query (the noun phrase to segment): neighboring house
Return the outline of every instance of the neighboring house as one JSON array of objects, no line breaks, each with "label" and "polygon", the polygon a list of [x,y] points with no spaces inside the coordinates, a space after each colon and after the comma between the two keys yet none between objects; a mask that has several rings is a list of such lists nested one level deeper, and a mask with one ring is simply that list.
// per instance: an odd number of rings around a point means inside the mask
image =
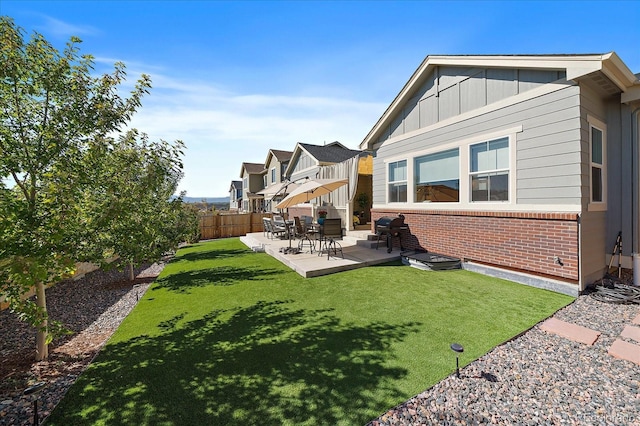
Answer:
[{"label": "neighboring house", "polygon": [[429,56],[421,64],[362,142],[360,148],[374,153],[372,219],[402,213],[409,228],[408,246],[462,258],[492,273],[525,272],[527,278],[575,294],[603,276],[619,230],[624,240],[623,266],[631,267],[631,253],[638,253],[640,236],[638,217],[640,194],[639,178],[638,119],[640,104],[640,83],[614,52],[605,54],[559,55]]},{"label": "neighboring house", "polygon": [[276,211],[275,206],[285,196],[287,191],[283,186],[285,183],[285,171],[287,168],[293,152],[280,150],[270,149],[264,164],[265,175],[264,176],[264,189],[260,191],[264,198],[264,207],[265,211]]},{"label": "neighboring house", "polygon": [[264,177],[265,172],[263,164],[257,163],[251,163],[243,162],[241,169],[240,176],[242,180],[242,207],[241,211],[245,213],[260,212],[264,211],[264,200],[263,195],[257,193],[263,189]]},{"label": "neighboring house", "polygon": [[240,211],[242,208],[242,202],[243,192],[242,181],[232,181],[230,186],[229,193],[229,197],[230,201],[229,210],[232,211]]},{"label": "neighboring house", "polygon": [[[336,141],[325,145],[316,145],[301,143],[297,143],[285,174],[292,182],[302,183],[307,178],[311,179],[350,178],[350,184],[337,190],[330,194],[311,201],[309,205],[289,208],[289,215],[306,215],[315,216],[319,206],[325,206],[329,213],[328,217],[341,217],[345,227],[352,228],[352,219],[354,211],[358,210],[357,205],[354,209],[353,196],[360,191],[366,191],[370,196],[371,167],[362,167],[367,161],[371,162],[371,155],[363,151],[350,149]],[[368,181],[359,170],[363,171],[369,177]]]}]

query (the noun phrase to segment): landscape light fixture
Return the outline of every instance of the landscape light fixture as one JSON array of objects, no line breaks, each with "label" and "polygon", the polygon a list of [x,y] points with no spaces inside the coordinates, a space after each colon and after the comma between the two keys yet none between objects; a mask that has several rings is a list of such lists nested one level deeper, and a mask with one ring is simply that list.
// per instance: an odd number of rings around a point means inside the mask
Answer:
[{"label": "landscape light fixture", "polygon": [[[35,394],[41,390],[46,384],[46,382],[38,382],[24,390],[23,394],[26,396],[30,395]],[[33,425],[37,426],[39,424],[38,411],[38,400],[35,396],[33,401],[34,405],[34,414]]]},{"label": "landscape light fixture", "polygon": [[449,346],[455,353],[456,351],[456,376],[459,380],[460,377],[459,368],[459,354],[464,352],[464,350],[463,346],[457,343],[453,343]]}]

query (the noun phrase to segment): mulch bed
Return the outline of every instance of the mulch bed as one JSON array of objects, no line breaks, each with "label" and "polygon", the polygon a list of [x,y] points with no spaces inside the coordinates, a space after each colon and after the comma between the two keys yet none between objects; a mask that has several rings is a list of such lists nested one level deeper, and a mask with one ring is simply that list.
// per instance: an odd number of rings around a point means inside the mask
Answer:
[{"label": "mulch bed", "polygon": [[77,280],[67,280],[47,289],[48,312],[51,319],[62,322],[72,333],[55,339],[49,347],[49,359],[35,362],[35,330],[18,319],[16,315],[7,310],[0,312],[0,418],[0,425],[30,425],[33,420],[33,396],[23,396],[23,390],[37,382],[46,382],[45,387],[37,394],[40,419],[46,417],[62,398],[68,389],[93,359],[164,267],[164,263],[144,264],[135,270],[136,280],[128,281],[128,272],[122,272],[115,269],[108,271],[94,271]]}]

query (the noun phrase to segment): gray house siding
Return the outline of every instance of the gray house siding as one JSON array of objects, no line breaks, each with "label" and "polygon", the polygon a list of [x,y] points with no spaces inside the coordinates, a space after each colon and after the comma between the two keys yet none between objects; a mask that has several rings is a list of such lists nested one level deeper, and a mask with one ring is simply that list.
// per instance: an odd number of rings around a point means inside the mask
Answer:
[{"label": "gray house siding", "polygon": [[[374,151],[372,219],[403,212],[410,229],[409,248],[417,247],[461,257],[470,262],[474,261],[556,277],[577,284],[579,291],[603,276],[619,231],[623,239],[622,266],[630,269],[633,252],[640,252],[638,216],[639,208],[638,135],[640,131],[640,74],[633,74],[613,51],[605,54],[577,55],[432,56],[425,59],[360,145]],[[387,201],[389,164],[406,160],[407,202]],[[401,176],[395,172],[393,201],[398,199]],[[592,126],[602,131],[602,150],[590,140],[601,135],[592,130]],[[509,150],[505,150],[504,137],[509,137]],[[480,143],[495,140],[493,148]],[[509,194],[505,192],[508,171]],[[503,253],[512,242],[514,249]],[[459,174],[456,170],[455,157],[459,164]]]},{"label": "gray house siding", "polygon": [[606,265],[604,244],[606,231],[603,225],[606,219],[606,212],[585,212],[581,215],[580,228],[580,263],[581,267],[580,274],[580,279],[583,285],[589,284],[602,277]]},{"label": "gray house siding", "polygon": [[614,99],[606,104],[607,110],[607,123],[621,123],[621,126],[608,125],[607,130],[607,154],[608,166],[607,170],[608,188],[607,197],[608,205],[606,221],[605,253],[611,253],[618,233],[622,231],[623,251],[624,256],[631,256],[633,248],[630,243],[633,239],[633,204],[634,200],[633,189],[633,171],[631,154],[634,150],[632,144],[632,136],[631,109],[626,105],[621,105],[619,99]]},{"label": "gray house siding", "polygon": [[291,176],[291,181],[295,181],[309,177],[309,179],[315,179],[318,172],[320,168],[319,166],[315,166],[315,167],[305,169],[302,171],[294,173]]},{"label": "gray house siding", "polygon": [[[581,281],[586,284],[602,277],[606,263],[606,242],[608,233],[606,222],[611,213],[611,209],[616,209],[612,189],[613,179],[612,171],[614,158],[612,156],[619,146],[615,141],[616,126],[611,126],[607,123],[620,123],[610,118],[607,105],[595,91],[584,82],[581,86],[580,102],[581,106],[581,133],[582,137],[581,154],[583,162],[582,175],[582,191],[583,195],[582,204],[580,249]],[[607,211],[589,211],[591,180],[590,179],[590,168],[589,123],[588,119],[590,116],[603,122],[607,127]]]},{"label": "gray house siding", "polygon": [[580,88],[567,82],[567,86],[563,89],[465,120],[396,142],[383,144],[377,151],[374,161],[374,180],[373,195],[375,204],[384,204],[386,200],[386,173],[384,160],[388,158],[406,158],[411,162],[411,153],[518,126],[523,126],[523,131],[517,134],[516,146],[516,204],[548,204],[581,205],[584,195],[580,187],[570,185],[581,181],[581,165],[582,155],[580,109]]},{"label": "gray house siding", "polygon": [[412,98],[407,103],[402,110],[392,121],[389,127],[377,141],[381,142],[391,137],[395,137],[411,131],[426,127],[446,119],[539,87],[547,83],[559,80],[565,75],[561,72],[545,70],[489,69],[450,67],[436,67]]}]

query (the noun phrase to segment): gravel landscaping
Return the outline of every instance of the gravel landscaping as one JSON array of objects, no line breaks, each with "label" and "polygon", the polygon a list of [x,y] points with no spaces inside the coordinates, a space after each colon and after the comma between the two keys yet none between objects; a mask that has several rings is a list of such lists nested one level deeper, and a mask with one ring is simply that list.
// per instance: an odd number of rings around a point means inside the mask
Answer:
[{"label": "gravel landscaping", "polygon": [[23,396],[22,392],[28,386],[38,382],[46,382],[46,386],[37,394],[40,420],[46,417],[61,399],[69,388],[132,309],[154,279],[164,267],[164,263],[155,263],[141,266],[135,270],[136,278],[133,282],[127,279],[128,273],[115,270],[92,272],[75,281],[70,280],[57,284],[47,290],[48,311],[51,318],[60,321],[75,333],[55,340],[50,346],[49,360],[35,363],[35,331],[17,319],[15,315],[6,310],[0,312],[0,395],[0,425],[31,425],[33,420],[33,397]]},{"label": "gravel landscaping", "polygon": [[[640,425],[640,367],[629,361],[617,359],[607,353],[610,346],[619,336],[624,327],[640,314],[640,305],[618,305],[599,302],[585,295],[555,314],[555,318],[592,329],[603,333],[593,346],[577,343],[541,330],[539,324],[521,336],[498,347],[461,370],[459,380],[454,373],[429,389],[372,421],[369,426],[394,425],[468,425],[472,424],[527,425]],[[452,351],[452,364],[455,365],[455,355]]]},{"label": "gravel landscaping", "polygon": [[[592,347],[541,331],[539,324],[520,336],[502,345],[460,370],[460,379],[453,374],[427,390],[370,422],[370,426],[393,425],[543,424],[554,425],[565,424],[640,425],[640,367],[628,361],[616,359],[606,352],[621,332],[640,312],[640,305],[616,305],[599,302],[585,295],[554,315],[558,319],[587,327],[603,333]],[[164,265],[154,264],[138,268],[136,282],[125,281],[125,273],[96,271],[77,281],[68,281],[53,287],[47,291],[50,314],[76,333],[53,342],[49,361],[33,362],[34,332],[7,311],[0,312],[0,358],[2,362],[0,369],[0,425],[30,425],[33,417],[32,398],[21,395],[25,387],[39,381],[48,383],[38,395],[40,418],[47,416],[132,308]],[[451,359],[454,367],[456,354],[452,352]]]}]

